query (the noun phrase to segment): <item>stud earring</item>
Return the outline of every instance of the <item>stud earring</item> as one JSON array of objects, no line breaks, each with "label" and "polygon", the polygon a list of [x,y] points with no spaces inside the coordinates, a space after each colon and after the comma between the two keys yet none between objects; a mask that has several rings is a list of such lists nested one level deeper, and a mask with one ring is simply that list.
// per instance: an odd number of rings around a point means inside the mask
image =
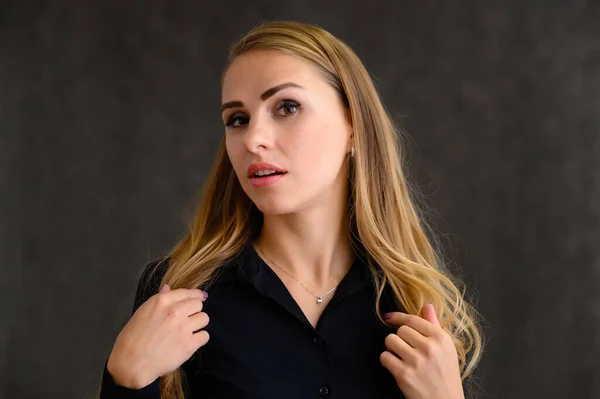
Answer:
[{"label": "stud earring", "polygon": [[350,154],[350,157],[354,157],[355,155],[355,150],[354,146],[352,146]]}]

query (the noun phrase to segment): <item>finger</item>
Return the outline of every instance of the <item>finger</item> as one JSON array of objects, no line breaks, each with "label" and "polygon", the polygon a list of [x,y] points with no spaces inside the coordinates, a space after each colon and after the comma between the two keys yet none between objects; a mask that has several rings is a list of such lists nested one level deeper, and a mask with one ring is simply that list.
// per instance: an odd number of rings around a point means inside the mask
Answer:
[{"label": "finger", "polygon": [[177,289],[164,292],[160,293],[160,295],[163,295],[169,299],[173,303],[179,302],[189,298],[195,298],[199,299],[204,300],[208,297],[208,294],[204,291],[197,289],[188,289],[181,288]]},{"label": "finger", "polygon": [[190,317],[188,322],[190,327],[190,332],[195,333],[205,328],[208,324],[210,320],[208,314],[204,312],[200,312],[200,313],[194,315]]},{"label": "finger", "polygon": [[197,298],[189,298],[179,302],[174,305],[180,313],[189,317],[193,316],[193,315],[202,311],[203,307],[203,301]]},{"label": "finger", "polygon": [[194,334],[192,334],[192,339],[197,348],[203,346],[208,342],[210,338],[209,334],[206,330],[202,330]]},{"label": "finger", "polygon": [[433,336],[437,334],[439,327],[435,326],[427,320],[416,315],[408,314],[401,312],[392,312],[385,315],[387,323],[397,327],[404,325],[408,325],[409,326],[421,334],[425,336]]},{"label": "finger", "polygon": [[435,309],[431,303],[427,303],[424,307],[422,311],[422,316],[423,318],[431,323],[436,326],[440,326],[440,324],[437,318],[436,314]]},{"label": "finger", "polygon": [[410,347],[415,348],[420,348],[424,347],[427,343],[427,338],[415,330],[411,327],[407,325],[404,325],[399,327],[396,334],[399,338],[406,342]]},{"label": "finger", "polygon": [[383,367],[384,367],[395,377],[402,376],[405,372],[407,366],[404,362],[389,351],[384,351],[380,356],[380,361]]},{"label": "finger", "polygon": [[414,348],[406,342],[406,341],[396,334],[389,334],[385,340],[385,345],[388,351],[398,356],[402,359],[410,363],[415,360],[416,352]]}]

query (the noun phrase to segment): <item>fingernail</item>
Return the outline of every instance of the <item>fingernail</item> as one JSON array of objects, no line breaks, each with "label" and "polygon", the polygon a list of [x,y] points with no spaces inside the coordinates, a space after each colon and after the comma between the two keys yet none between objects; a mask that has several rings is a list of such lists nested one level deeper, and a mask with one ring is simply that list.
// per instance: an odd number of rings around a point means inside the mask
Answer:
[{"label": "fingernail", "polygon": [[203,291],[203,298],[206,299],[208,298],[208,293],[205,291]]},{"label": "fingernail", "polygon": [[388,319],[392,317],[392,313],[391,312],[387,312],[389,313],[386,313],[383,315],[384,319]]}]

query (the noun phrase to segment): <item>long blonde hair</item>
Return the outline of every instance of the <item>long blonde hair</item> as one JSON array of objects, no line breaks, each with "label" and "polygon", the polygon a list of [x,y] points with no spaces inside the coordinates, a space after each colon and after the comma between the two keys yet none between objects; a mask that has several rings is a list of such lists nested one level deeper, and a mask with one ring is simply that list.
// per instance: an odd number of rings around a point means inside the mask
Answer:
[{"label": "long blonde hair", "polygon": [[[418,193],[408,183],[403,171],[404,156],[400,141],[401,131],[396,127],[386,111],[368,72],[356,54],[343,42],[318,26],[296,22],[279,21],[264,23],[253,28],[230,49],[228,66],[238,55],[255,50],[277,51],[293,55],[317,67],[325,79],[340,93],[351,114],[355,155],[348,165],[349,188],[347,221],[353,244],[364,249],[378,295],[377,313],[381,319],[379,300],[385,287],[390,286],[398,306],[408,313],[419,314],[426,303],[432,302],[441,325],[454,338],[462,379],[471,375],[482,354],[482,338],[477,325],[477,312],[465,300],[464,285],[448,273],[432,244],[434,238],[425,234],[430,230],[412,200]],[[223,140],[208,178],[201,192],[201,198],[188,232],[168,254],[170,264],[160,284],[169,284],[172,289],[206,287],[224,264],[242,250],[244,244],[258,237],[262,224],[262,214],[243,191],[227,155]],[[166,399],[183,399],[185,386],[184,376],[180,368],[161,378],[161,398]],[[384,273],[377,273],[378,266]]]}]

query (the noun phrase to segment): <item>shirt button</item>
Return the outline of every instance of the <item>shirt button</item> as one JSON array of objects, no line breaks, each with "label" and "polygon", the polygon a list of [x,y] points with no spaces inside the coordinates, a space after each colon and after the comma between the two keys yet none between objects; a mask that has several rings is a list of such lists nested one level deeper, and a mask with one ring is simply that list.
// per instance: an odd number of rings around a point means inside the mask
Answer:
[{"label": "shirt button", "polygon": [[313,343],[316,345],[321,345],[322,343],[322,339],[319,337],[314,337],[313,339]]},{"label": "shirt button", "polygon": [[329,394],[329,390],[328,387],[322,386],[324,387],[320,387],[318,392],[320,396],[327,396]]}]

